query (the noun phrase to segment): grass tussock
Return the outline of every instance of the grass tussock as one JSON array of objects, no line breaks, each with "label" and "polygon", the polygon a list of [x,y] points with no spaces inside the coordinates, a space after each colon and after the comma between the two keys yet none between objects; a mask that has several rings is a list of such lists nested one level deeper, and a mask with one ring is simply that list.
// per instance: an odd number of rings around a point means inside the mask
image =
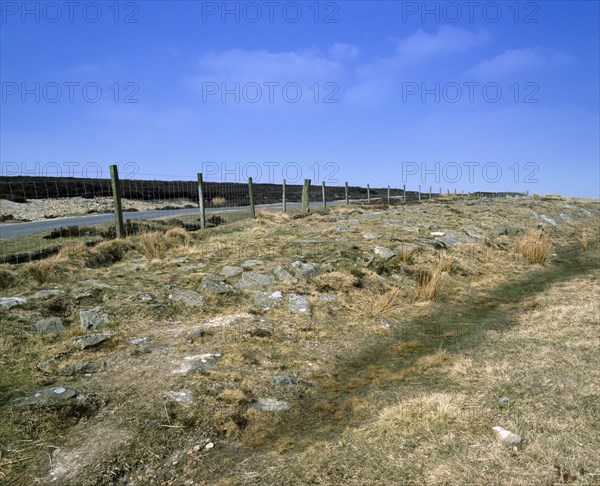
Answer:
[{"label": "grass tussock", "polygon": [[165,257],[168,250],[169,250],[170,246],[163,233],[159,232],[147,232],[139,235],[136,239],[137,246],[148,259],[161,259]]},{"label": "grass tussock", "polygon": [[431,272],[420,272],[418,282],[419,286],[418,291],[418,297],[421,299],[431,301],[436,300],[439,296],[444,279],[445,272],[444,271],[444,265],[439,265]]},{"label": "grass tussock", "polygon": [[269,211],[263,211],[265,210],[257,212],[257,217],[260,221],[264,221],[274,223],[280,223],[289,222],[291,219],[289,214],[281,212]]},{"label": "grass tussock", "polygon": [[0,269],[0,289],[5,289],[9,288],[15,284],[17,279],[16,278],[16,273],[7,269]]},{"label": "grass tussock", "polygon": [[368,293],[363,297],[358,298],[357,304],[351,304],[351,309],[362,316],[372,318],[393,318],[398,316],[404,306],[401,289],[393,288],[382,294],[376,293]]},{"label": "grass tussock", "polygon": [[121,239],[111,240],[99,243],[93,249],[89,251],[88,260],[88,266],[93,267],[109,265],[113,264],[123,259],[128,252],[134,247],[129,241]]},{"label": "grass tussock", "polygon": [[359,280],[356,276],[349,273],[339,271],[336,271],[317,276],[314,280],[315,285],[322,291],[346,291],[354,288],[359,284]]},{"label": "grass tussock", "polygon": [[227,204],[227,200],[223,197],[213,197],[211,201],[211,205],[214,207],[222,207],[226,205]]},{"label": "grass tussock", "polygon": [[529,230],[524,237],[518,240],[515,244],[515,251],[525,257],[528,263],[545,265],[547,262],[552,252],[552,244],[549,234],[543,230]]},{"label": "grass tussock", "polygon": [[164,236],[166,240],[170,245],[174,246],[181,245],[186,245],[190,243],[191,238],[189,234],[185,229],[181,228],[172,228],[165,232]]}]

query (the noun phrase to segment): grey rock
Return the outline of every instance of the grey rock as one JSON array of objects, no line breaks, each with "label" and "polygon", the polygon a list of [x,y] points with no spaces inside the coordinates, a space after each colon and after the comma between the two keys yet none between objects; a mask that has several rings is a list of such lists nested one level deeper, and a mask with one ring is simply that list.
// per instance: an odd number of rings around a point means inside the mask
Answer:
[{"label": "grey rock", "polygon": [[557,224],[555,220],[545,215],[541,215],[540,218],[542,221],[553,226],[557,226]]},{"label": "grey rock", "polygon": [[64,358],[68,353],[59,353],[54,355],[47,359],[38,362],[36,366],[39,371],[45,372],[50,371],[52,367]]},{"label": "grey rock", "polygon": [[176,402],[186,408],[192,405],[193,402],[191,393],[186,391],[170,391],[166,394]]},{"label": "grey rock", "polygon": [[146,303],[147,302],[151,302],[154,300],[154,296],[152,294],[146,293],[140,293],[135,296],[133,300],[136,302]]},{"label": "grey rock", "polygon": [[33,332],[37,334],[49,335],[52,334],[58,334],[64,332],[65,328],[63,324],[62,319],[58,317],[51,317],[39,320],[35,324],[33,328]]},{"label": "grey rock", "polygon": [[453,237],[449,236],[445,236],[437,239],[444,244],[447,248],[451,248],[455,246],[459,243],[459,241]]},{"label": "grey rock", "polygon": [[420,228],[417,227],[405,226],[401,228],[403,231],[415,233],[419,233],[420,229]]},{"label": "grey rock", "polygon": [[582,208],[581,211],[584,215],[588,217],[592,216],[592,212],[586,209]]},{"label": "grey rock", "polygon": [[80,319],[81,327],[86,330],[94,330],[99,328],[109,323],[110,319],[108,315],[103,312],[104,309],[101,305],[95,308],[90,310],[80,310]]},{"label": "grey rock", "polygon": [[240,265],[244,268],[250,268],[256,266],[262,265],[264,262],[261,260],[247,260]]},{"label": "grey rock", "polygon": [[308,299],[303,296],[296,294],[291,294],[288,298],[289,309],[293,312],[298,313],[312,314],[312,308]]},{"label": "grey rock", "polygon": [[512,444],[519,444],[522,440],[521,436],[511,432],[499,426],[496,426],[492,428],[496,434],[497,438],[501,441],[505,443]]},{"label": "grey rock", "polygon": [[233,294],[236,293],[235,289],[221,279],[217,277],[208,275],[208,276],[203,277],[201,284],[201,288],[206,291],[219,295]]},{"label": "grey rock", "polygon": [[199,339],[205,336],[207,333],[204,329],[198,328],[199,329],[194,329],[187,333],[187,339],[190,344],[192,344]]},{"label": "grey rock", "polygon": [[509,236],[513,236],[519,233],[520,229],[507,225],[503,224],[499,224],[494,227],[490,232],[490,237]]},{"label": "grey rock", "polygon": [[286,283],[293,284],[298,282],[298,279],[291,274],[281,266],[279,266],[274,269],[274,273],[277,279],[282,282]]},{"label": "grey rock", "polygon": [[41,290],[35,293],[31,296],[31,298],[36,299],[45,300],[51,297],[52,297],[64,294],[64,291],[56,289],[44,289],[46,290]]},{"label": "grey rock", "polygon": [[234,277],[242,273],[243,271],[244,270],[240,267],[236,266],[226,266],[221,270],[220,275],[221,275],[226,278]]},{"label": "grey rock", "polygon": [[182,272],[192,272],[205,268],[206,264],[202,263],[196,263],[198,264],[193,264],[181,266],[178,267],[178,270]]},{"label": "grey rock", "polygon": [[471,230],[465,230],[465,233],[469,236],[476,239],[481,239],[483,238],[482,234],[479,233]]},{"label": "grey rock", "polygon": [[498,402],[499,402],[500,405],[508,405],[510,400],[508,397],[504,397],[500,398]]},{"label": "grey rock", "polygon": [[93,348],[98,346],[104,343],[110,339],[114,335],[111,333],[96,333],[92,334],[86,335],[76,338],[72,341],[73,345],[83,350]]},{"label": "grey rock", "polygon": [[179,290],[175,289],[168,296],[170,300],[177,302],[182,302],[186,305],[191,306],[199,306],[203,305],[204,301],[203,296],[196,292],[191,290]]},{"label": "grey rock", "polygon": [[274,292],[270,292],[256,291],[254,297],[254,305],[258,308],[265,311],[269,310],[277,305],[282,301],[283,297],[282,293],[279,291]]},{"label": "grey rock", "polygon": [[216,361],[221,357],[220,353],[211,354],[210,353],[185,357],[182,361],[179,368],[171,372],[174,374],[179,374],[198,373],[205,374],[217,369]]},{"label": "grey rock", "polygon": [[562,220],[566,222],[571,222],[574,220],[571,217],[566,214],[562,213],[559,214],[559,215]]},{"label": "grey rock", "polygon": [[343,233],[352,231],[351,228],[350,228],[346,226],[336,226],[335,231],[338,232]]},{"label": "grey rock", "polygon": [[112,291],[118,290],[117,288],[108,284],[107,284],[93,280],[83,280],[85,281],[80,281],[79,284],[87,286],[95,289],[106,290],[114,290]]},{"label": "grey rock", "polygon": [[29,301],[25,298],[19,297],[1,297],[0,300],[0,306],[4,307],[9,309],[13,307],[22,305],[27,303]]},{"label": "grey rock", "polygon": [[305,263],[301,261],[295,261],[291,263],[292,269],[297,277],[315,277],[318,273],[316,266],[314,263],[307,262]]},{"label": "grey rock", "polygon": [[381,237],[381,235],[372,232],[368,232],[363,235],[363,238],[369,240],[377,239]]},{"label": "grey rock", "polygon": [[392,258],[396,255],[393,251],[385,247],[377,246],[373,249],[374,253],[385,261],[386,261]]},{"label": "grey rock", "polygon": [[336,302],[337,299],[336,295],[332,294],[323,294],[320,296],[320,300],[324,302],[331,303],[332,303]]},{"label": "grey rock", "polygon": [[135,351],[134,354],[150,353],[150,352],[167,347],[167,345],[163,343],[154,343],[151,339],[147,337],[141,338],[131,338],[127,339],[127,343],[135,347]]},{"label": "grey rock", "polygon": [[38,391],[32,396],[16,398],[12,402],[13,404],[22,406],[41,405],[58,405],[72,403],[82,403],[86,401],[85,395],[80,394],[76,389],[63,387],[53,387],[51,388],[43,389]]},{"label": "grey rock", "polygon": [[306,245],[313,244],[317,244],[326,243],[327,241],[328,240],[318,239],[306,239],[302,240],[294,240],[293,243],[296,244],[302,244]]},{"label": "grey rock", "polygon": [[262,398],[252,405],[252,408],[258,411],[265,412],[273,412],[286,411],[290,409],[288,402],[280,401],[275,399],[267,398]]},{"label": "grey rock", "polygon": [[80,374],[85,374],[93,372],[94,368],[91,362],[86,361],[72,365],[66,366],[61,372],[62,375],[68,375],[70,376]]},{"label": "grey rock", "polygon": [[286,375],[280,375],[282,376],[277,376],[273,377],[270,381],[272,385],[278,386],[282,386],[287,387],[295,385],[297,382],[296,378],[292,376]]},{"label": "grey rock", "polygon": [[249,272],[243,272],[241,279],[233,286],[237,289],[242,290],[259,290],[267,288],[271,286],[275,283],[275,279],[271,276],[260,274],[256,272],[251,271]]}]

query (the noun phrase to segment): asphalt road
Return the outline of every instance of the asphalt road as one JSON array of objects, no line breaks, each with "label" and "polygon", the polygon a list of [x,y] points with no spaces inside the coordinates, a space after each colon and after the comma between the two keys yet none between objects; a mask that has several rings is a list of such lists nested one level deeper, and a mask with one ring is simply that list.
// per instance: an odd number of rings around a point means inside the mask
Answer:
[{"label": "asphalt road", "polygon": [[[41,221],[0,225],[0,240],[16,238],[49,231],[63,227],[76,226],[90,226],[105,223],[114,222],[114,214],[96,214],[72,217],[59,218]],[[123,216],[125,220],[142,220],[168,218],[194,214],[198,214],[198,208],[188,208],[190,209],[168,210],[159,210],[143,211],[123,212]],[[207,208],[205,213],[231,211],[236,211],[249,209],[249,205],[240,207]],[[257,205],[256,209],[265,208],[273,208],[282,207],[281,203]],[[337,204],[345,202],[344,200],[330,201],[326,204]],[[287,207],[298,206],[302,203],[287,203]],[[322,203],[311,202],[311,207],[322,206]],[[362,200],[351,200],[355,203]]]}]

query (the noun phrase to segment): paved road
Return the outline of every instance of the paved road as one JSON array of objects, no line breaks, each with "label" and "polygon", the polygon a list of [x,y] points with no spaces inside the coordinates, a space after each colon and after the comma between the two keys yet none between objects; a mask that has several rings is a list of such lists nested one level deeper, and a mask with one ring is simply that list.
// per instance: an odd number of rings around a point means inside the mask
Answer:
[{"label": "paved road", "polygon": [[[76,226],[90,226],[105,223],[114,222],[114,214],[106,214],[88,215],[72,217],[59,218],[48,220],[24,223],[6,224],[0,225],[0,240],[21,237],[38,233],[49,231],[63,227]],[[140,220],[168,218],[199,213],[197,208],[188,208],[190,209],[168,210],[159,210],[124,212],[123,215],[125,220]],[[248,210],[250,206],[244,206],[240,207],[207,208],[206,213],[216,212]],[[273,208],[282,207],[281,203],[257,205],[256,209],[265,208]],[[339,204],[344,202],[344,200],[330,201],[326,204]],[[302,203],[287,203],[287,207],[298,206]],[[322,206],[322,203],[311,202],[312,207]],[[366,200],[353,200],[350,202],[357,203]]]}]

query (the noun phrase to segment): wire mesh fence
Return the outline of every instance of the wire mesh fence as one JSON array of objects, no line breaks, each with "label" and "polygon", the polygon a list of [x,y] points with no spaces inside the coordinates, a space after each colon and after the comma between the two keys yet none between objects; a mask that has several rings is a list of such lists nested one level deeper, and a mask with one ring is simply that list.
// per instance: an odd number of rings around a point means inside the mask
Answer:
[{"label": "wire mesh fence", "polygon": [[[207,181],[202,183],[201,192],[197,176],[181,180],[164,180],[126,179],[118,181],[123,222],[123,236],[130,236],[142,232],[177,227],[192,231],[251,218],[261,211],[285,211],[294,215],[308,209],[302,203],[306,197],[309,211],[316,211],[338,204],[351,204],[392,205],[424,201],[456,192],[429,189],[418,191],[387,187],[377,188],[354,186],[332,186],[312,182],[303,195],[303,185],[282,183],[278,184],[253,183],[251,192],[248,183]],[[66,243],[79,242],[92,246],[99,242],[119,236],[115,215],[115,198],[111,179],[34,177],[13,176],[0,178],[0,264],[21,263],[46,257],[58,252]],[[499,197],[514,193],[488,193],[478,192],[477,197]]]}]

